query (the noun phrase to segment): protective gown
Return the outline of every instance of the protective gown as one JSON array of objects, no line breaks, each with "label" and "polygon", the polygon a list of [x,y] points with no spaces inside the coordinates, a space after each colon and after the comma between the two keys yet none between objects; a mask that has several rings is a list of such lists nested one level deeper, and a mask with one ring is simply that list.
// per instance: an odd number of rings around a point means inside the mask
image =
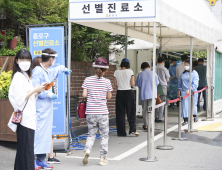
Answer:
[{"label": "protective gown", "polygon": [[[186,95],[186,91],[189,90],[189,82],[190,72],[187,71],[187,72],[181,74],[179,81],[178,87],[181,91],[181,96],[185,96]],[[190,106],[189,105],[189,97],[188,97],[182,100],[181,112],[183,118],[187,118],[188,116]],[[199,84],[199,77],[198,73],[194,70],[192,72],[191,89],[193,91],[197,91],[197,88]],[[193,103],[193,115],[197,115],[197,106],[198,94],[194,94]]]},{"label": "protective gown", "polygon": [[[36,103],[36,112],[37,124],[37,128],[35,132],[34,147],[34,153],[37,154],[41,154],[50,153],[51,144],[52,136],[53,115],[53,104],[52,100],[49,96],[49,93],[52,92],[52,88],[48,89],[50,90],[45,90],[41,92],[38,96]],[[35,67],[34,71],[33,69],[32,81],[34,88],[37,84],[41,84],[46,82],[51,83],[54,79],[58,77],[58,75],[66,71],[66,68],[61,65],[56,67],[52,68],[45,69],[40,66]]]},{"label": "protective gown", "polygon": [[176,76],[176,68],[178,64],[174,64],[176,65],[170,67],[169,70],[170,76],[171,74],[169,85],[169,97],[170,99],[174,99],[177,98],[178,86],[178,79],[177,77],[173,79],[171,78]]}]

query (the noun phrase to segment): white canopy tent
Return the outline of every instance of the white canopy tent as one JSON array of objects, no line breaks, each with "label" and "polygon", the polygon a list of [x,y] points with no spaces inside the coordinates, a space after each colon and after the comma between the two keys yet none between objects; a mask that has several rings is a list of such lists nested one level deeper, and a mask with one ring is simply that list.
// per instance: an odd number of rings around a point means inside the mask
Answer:
[{"label": "white canopy tent", "polygon": [[[212,58],[214,49],[213,46],[216,41],[222,40],[222,27],[202,0],[140,0],[136,1],[132,0],[126,1],[113,1],[97,0],[97,2],[90,0],[86,1],[74,0],[70,0],[69,9],[69,36],[71,34],[71,22],[101,30],[112,32],[118,34],[124,35],[143,40],[153,43],[153,63],[156,63],[156,43],[158,42],[163,49],[167,47],[173,47],[177,48],[190,49],[190,53],[192,54],[193,47],[201,49],[208,49],[208,68],[213,68]],[[122,8],[116,6],[116,15],[109,15],[109,11],[107,8],[103,8],[104,14],[97,10],[99,6],[97,4],[109,5],[107,3],[118,4],[122,3]],[[152,134],[151,145],[152,145],[151,154],[147,157],[151,159],[154,158],[154,131],[152,130]],[[140,16],[132,9],[138,7],[138,3],[144,9]],[[208,69],[208,86],[213,86],[211,70]],[[126,2],[131,12],[126,13],[122,13],[119,11],[126,7]],[[69,37],[69,64],[71,59],[71,37]],[[155,108],[155,97],[153,92],[152,109]],[[152,121],[154,118],[154,109],[152,111]],[[90,15],[85,13],[91,11]],[[152,129],[155,127],[152,122]],[[153,88],[155,82],[153,79]],[[153,68],[155,71],[155,64]],[[153,78],[155,77],[153,72]]]},{"label": "white canopy tent", "polygon": [[[134,42],[135,43],[127,46],[127,50],[139,50],[148,49],[152,49],[153,47],[153,43],[148,42],[143,40],[141,40],[134,38],[130,38],[127,40],[131,41],[133,40]],[[112,45],[110,46],[111,50],[113,48],[117,49],[121,49],[121,45]],[[159,46],[160,45],[157,45],[157,49]]]}]

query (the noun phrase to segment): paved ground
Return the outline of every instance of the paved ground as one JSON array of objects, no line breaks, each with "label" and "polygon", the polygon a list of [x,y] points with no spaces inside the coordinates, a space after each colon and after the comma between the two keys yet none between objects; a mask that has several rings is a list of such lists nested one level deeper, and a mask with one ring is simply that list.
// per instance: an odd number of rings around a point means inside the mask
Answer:
[{"label": "paved ground", "polygon": [[[222,127],[221,130],[217,126],[217,131],[206,131],[201,131],[189,134],[183,132],[182,136],[189,139],[186,141],[175,141],[170,139],[173,137],[177,137],[178,108],[175,107],[175,111],[171,108],[169,109],[168,128],[169,133],[168,134],[167,141],[168,145],[174,146],[174,150],[159,150],[155,149],[155,155],[159,160],[156,162],[143,162],[139,161],[139,158],[147,156],[147,152],[146,143],[147,133],[142,130],[142,118],[137,118],[137,129],[140,134],[139,138],[131,135],[126,137],[117,137],[115,133],[110,133],[109,146],[109,154],[108,154],[110,165],[103,167],[98,166],[99,158],[99,144],[100,140],[96,140],[92,151],[90,157],[88,165],[84,166],[82,164],[83,151],[72,151],[72,155],[65,157],[57,157],[61,160],[62,164],[58,165],[54,165],[54,169],[59,170],[87,169],[94,170],[104,169],[109,170],[133,170],[138,169],[143,170],[147,169],[162,170],[222,170]],[[12,170],[16,151],[15,150],[16,145],[14,143],[6,142],[0,142],[0,170]],[[163,124],[157,123],[155,125],[155,146],[163,144],[162,132],[163,130]],[[204,126],[202,122],[197,122],[194,127],[199,129]],[[222,113],[219,118],[215,118],[215,122],[222,122]],[[204,113],[199,118],[204,118]]]}]

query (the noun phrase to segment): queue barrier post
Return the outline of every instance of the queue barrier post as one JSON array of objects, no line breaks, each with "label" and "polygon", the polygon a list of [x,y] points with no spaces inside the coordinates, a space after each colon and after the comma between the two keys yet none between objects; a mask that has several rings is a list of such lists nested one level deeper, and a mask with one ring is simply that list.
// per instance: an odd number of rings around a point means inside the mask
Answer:
[{"label": "queue barrier post", "polygon": [[178,124],[178,138],[172,138],[172,140],[178,140],[183,141],[188,139],[186,138],[181,138],[181,117],[182,119],[181,112],[181,103],[183,99],[184,98],[180,96],[179,105],[179,109]]},{"label": "queue barrier post", "polygon": [[[147,135],[147,157],[145,158],[141,158],[138,160],[148,162],[155,162],[159,160],[155,157],[156,158],[153,158],[151,156],[151,122],[152,124],[151,115],[152,107],[150,106],[148,106],[148,114],[147,112],[148,116]],[[153,128],[152,130],[154,130]]]},{"label": "queue barrier post", "polygon": [[[207,112],[206,119],[202,119],[202,121],[214,121],[213,116],[213,104],[212,106],[213,102],[212,101],[214,100],[211,100],[211,114],[209,118],[208,115],[209,114],[208,111],[209,113],[208,109],[209,111],[208,106],[208,102],[207,102],[206,103],[206,110]],[[207,100],[208,101],[209,97],[208,96],[208,86],[206,89],[206,102]],[[211,97],[213,93],[212,92],[213,90],[212,89],[214,88],[211,88]]]},{"label": "queue barrier post", "polygon": [[215,118],[214,117],[213,108],[214,99],[213,97],[214,91],[214,87],[212,85],[211,90],[211,119]]},{"label": "queue barrier post", "polygon": [[164,150],[172,150],[173,148],[173,146],[167,145],[167,120],[168,114],[167,116],[168,112],[168,109],[167,111],[168,107],[168,103],[166,100],[166,103],[164,107],[165,107],[164,122],[164,132],[163,145],[159,145],[155,148],[157,149]]},{"label": "queue barrier post", "polygon": [[193,104],[194,96],[194,92],[192,92],[191,95],[191,108],[190,121],[190,132],[188,130],[188,129],[183,130],[187,133],[189,132],[190,133],[195,132],[199,132],[198,131],[197,129],[193,129],[193,120],[194,122],[193,115],[193,106],[194,108]]}]

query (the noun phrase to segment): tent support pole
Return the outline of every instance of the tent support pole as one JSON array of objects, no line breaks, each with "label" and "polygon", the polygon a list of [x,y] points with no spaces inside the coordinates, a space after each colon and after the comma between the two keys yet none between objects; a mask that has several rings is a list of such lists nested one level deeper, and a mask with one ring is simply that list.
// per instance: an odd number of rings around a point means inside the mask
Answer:
[{"label": "tent support pole", "polygon": [[158,56],[162,57],[162,35],[161,24],[159,22],[160,30],[160,46],[159,51],[160,49],[159,53],[160,55]]},{"label": "tent support pole", "polygon": [[[212,63],[211,68],[212,74],[211,72],[212,77],[211,78],[211,82],[209,86],[208,84],[208,89],[206,91],[206,110],[207,114],[206,119],[202,119],[202,121],[214,121],[213,106],[214,99],[213,96],[214,86],[213,82],[214,78],[213,79],[214,73],[214,59],[215,55],[214,50],[214,45],[211,45],[210,50],[211,55],[211,59]],[[210,62],[209,56],[207,56],[207,61]],[[212,100],[211,101],[209,105],[208,100]],[[209,50],[209,46],[207,49]],[[209,69],[208,67],[207,69]],[[209,82],[208,83],[209,85]]]},{"label": "tent support pole", "polygon": [[153,77],[152,84],[153,82],[152,87],[153,87],[152,98],[152,112],[151,121],[152,127],[151,125],[152,130],[151,137],[151,159],[155,159],[157,160],[154,156],[154,146],[155,148],[154,143],[154,123],[155,107],[156,102],[155,97],[155,88],[154,90],[155,84],[155,77],[156,71],[155,73],[156,67],[156,22],[154,22],[153,25]]},{"label": "tent support pole", "polygon": [[192,112],[191,107],[192,103],[191,102],[191,88],[192,74],[192,69],[191,71],[192,65],[192,59],[193,45],[193,39],[194,38],[190,37],[190,68],[189,83],[189,105],[188,109],[189,107],[188,118],[188,133],[192,132],[189,130],[191,130],[190,127],[191,126],[190,123],[190,118],[191,120],[193,115],[191,115]]},{"label": "tent support pole", "polygon": [[125,34],[126,38],[125,43],[125,58],[127,58],[127,49],[128,35],[128,30],[127,23],[125,23]]},{"label": "tent support pole", "polygon": [[[68,105],[67,112],[68,110],[67,117],[68,117],[67,122],[67,132],[69,136],[70,134],[70,127],[71,129],[70,124],[70,80],[71,74],[69,77],[68,75],[67,92],[67,107]],[[72,26],[71,28],[72,23],[70,22],[68,22],[68,63],[67,67],[70,71],[71,69],[71,38]],[[70,142],[69,140],[69,144],[70,146]]]},{"label": "tent support pole", "polygon": [[190,37],[190,71],[189,75],[190,73],[189,78],[189,102],[188,109],[189,107],[188,118],[188,127],[187,131],[185,128],[185,130],[187,133],[196,132],[198,131],[196,129],[192,129],[192,123],[191,123],[193,120],[193,107],[197,107],[195,106],[193,106],[193,100],[191,99],[192,95],[191,97],[192,93],[191,89],[192,73],[192,61],[193,45],[193,39],[194,38]]},{"label": "tent support pole", "polygon": [[[150,114],[150,108],[148,105],[148,125],[147,142],[147,157],[145,158],[141,158],[138,160],[142,161],[149,162],[154,162],[158,161],[156,157],[154,157],[154,122],[155,106],[156,102],[155,97],[155,90],[153,87],[152,96],[152,111]],[[155,73],[156,65],[156,22],[153,22],[153,56],[153,76],[152,80],[153,82],[152,86],[155,87],[155,77],[156,71]]]},{"label": "tent support pole", "polygon": [[212,45],[212,60],[211,58],[212,62],[212,73],[211,88],[211,119],[215,120],[214,119],[214,106],[213,108],[214,104],[214,60],[215,54],[214,45]]}]

